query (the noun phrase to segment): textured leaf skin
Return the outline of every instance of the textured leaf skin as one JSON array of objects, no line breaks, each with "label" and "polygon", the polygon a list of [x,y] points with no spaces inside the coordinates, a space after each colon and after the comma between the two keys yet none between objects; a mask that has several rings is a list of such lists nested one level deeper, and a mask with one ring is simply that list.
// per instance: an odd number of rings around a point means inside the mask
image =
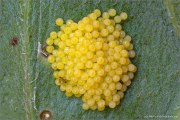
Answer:
[{"label": "textured leaf skin", "polygon": [[[151,119],[144,116],[154,115],[177,116],[172,118],[154,118],[152,120],[171,119],[180,119],[180,68],[180,44],[179,31],[180,21],[180,0],[174,0],[173,1],[167,0],[163,1],[159,0],[127,0],[70,0],[31,0],[27,1],[19,0],[2,0],[0,3],[0,37],[0,94],[0,120],[38,120],[40,111],[46,109],[52,112],[54,120],[137,120]],[[67,98],[63,92],[60,92],[58,87],[54,84],[54,80],[52,76],[52,71],[45,58],[37,54],[38,42],[44,44],[46,39],[52,30],[58,30],[54,22],[57,17],[61,17],[66,19],[73,19],[74,21],[78,21],[96,8],[106,11],[110,8],[114,8],[118,11],[126,11],[130,17],[123,25],[123,27],[128,34],[132,36],[133,41],[137,56],[133,61],[138,67],[138,71],[134,80],[130,88],[129,88],[121,105],[114,109],[107,109],[103,112],[93,111],[83,111],[81,107],[81,99],[77,98]],[[13,47],[9,45],[9,41],[15,36],[19,37],[19,44]],[[36,99],[35,106],[32,99],[35,92]],[[36,106],[37,110],[34,109]]]}]

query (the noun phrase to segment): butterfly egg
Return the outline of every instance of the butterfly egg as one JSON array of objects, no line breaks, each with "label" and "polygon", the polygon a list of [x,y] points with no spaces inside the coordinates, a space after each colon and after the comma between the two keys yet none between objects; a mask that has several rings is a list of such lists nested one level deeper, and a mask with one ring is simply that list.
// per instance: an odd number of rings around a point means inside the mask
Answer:
[{"label": "butterfly egg", "polygon": [[128,16],[127,13],[123,12],[120,14],[120,18],[123,20],[126,20]]},{"label": "butterfly egg", "polygon": [[97,16],[98,18],[101,14],[101,11],[99,9],[95,9],[94,12]]},{"label": "butterfly egg", "polygon": [[52,45],[54,41],[52,38],[48,38],[46,41],[47,45]]},{"label": "butterfly egg", "polygon": [[50,36],[52,39],[56,39],[57,37],[57,33],[54,31],[53,30],[50,34]]},{"label": "butterfly egg", "polygon": [[114,9],[109,9],[108,12],[111,17],[115,16],[116,14],[116,10]]},{"label": "butterfly egg", "polygon": [[61,18],[57,18],[59,19],[56,19],[56,25],[58,26],[62,26],[64,22],[65,21]]}]

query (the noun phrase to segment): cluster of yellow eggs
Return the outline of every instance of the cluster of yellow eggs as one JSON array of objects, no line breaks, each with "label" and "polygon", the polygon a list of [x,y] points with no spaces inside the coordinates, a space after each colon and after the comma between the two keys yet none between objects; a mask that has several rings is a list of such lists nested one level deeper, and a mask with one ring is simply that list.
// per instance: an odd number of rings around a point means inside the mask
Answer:
[{"label": "cluster of yellow eggs", "polygon": [[124,97],[124,93],[127,89],[131,82],[137,69],[135,65],[133,65],[130,59],[135,57],[135,52],[133,49],[133,45],[131,42],[131,37],[124,32],[120,23],[128,18],[127,14],[123,11],[121,14],[117,14],[115,9],[111,9],[101,14],[100,10],[96,9],[86,17],[82,19],[77,23],[72,20],[67,20],[65,24],[63,18],[58,18],[56,21],[56,25],[60,27],[60,31],[57,32],[53,31],[51,32],[49,37],[46,42],[48,46],[46,47],[46,51],[51,54],[48,58],[49,63],[51,63],[54,71],[54,76],[56,79],[55,83],[60,86],[60,90],[65,92],[68,97],[74,95],[78,97],[82,96],[83,103],[82,107],[85,111],[89,109],[103,111],[107,105],[111,108],[115,108],[119,103],[120,105],[120,100]]}]

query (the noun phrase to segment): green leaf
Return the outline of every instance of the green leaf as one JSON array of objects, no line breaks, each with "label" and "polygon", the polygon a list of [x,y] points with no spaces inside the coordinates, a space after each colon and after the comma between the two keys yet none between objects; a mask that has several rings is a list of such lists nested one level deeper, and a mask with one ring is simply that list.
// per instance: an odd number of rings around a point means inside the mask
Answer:
[{"label": "green leaf", "polygon": [[[0,7],[0,61],[0,120],[32,120],[39,119],[39,113],[45,109],[50,111],[54,120],[79,120],[83,119],[90,120],[130,120],[135,119],[139,120],[148,119],[180,119],[180,113],[180,48],[180,0],[152,0],[148,1],[140,0],[68,0],[14,0],[0,0]],[[54,79],[52,76],[52,71],[45,57],[38,53],[38,43],[45,44],[45,41],[49,34],[53,30],[59,30],[55,25],[55,19],[59,17],[66,19],[73,19],[74,21],[78,21],[96,8],[106,11],[110,8],[114,8],[118,11],[124,11],[128,13],[129,19],[123,25],[123,27],[128,34],[132,36],[133,41],[137,55],[133,61],[138,67],[138,71],[132,84],[129,88],[121,105],[113,109],[107,109],[103,112],[93,111],[83,111],[81,107],[82,102],[80,98],[67,98],[63,92],[59,91],[59,89],[54,83]],[[10,44],[13,37],[17,37],[19,39],[17,45],[13,46]]]}]

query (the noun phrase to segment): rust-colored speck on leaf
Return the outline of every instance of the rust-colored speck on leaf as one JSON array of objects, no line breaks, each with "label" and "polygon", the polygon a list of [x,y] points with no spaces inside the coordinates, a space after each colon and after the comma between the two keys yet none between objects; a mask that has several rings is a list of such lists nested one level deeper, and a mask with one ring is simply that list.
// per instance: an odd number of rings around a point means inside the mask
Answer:
[{"label": "rust-colored speck on leaf", "polygon": [[19,39],[17,37],[13,37],[10,42],[10,45],[15,46],[18,44]]}]

